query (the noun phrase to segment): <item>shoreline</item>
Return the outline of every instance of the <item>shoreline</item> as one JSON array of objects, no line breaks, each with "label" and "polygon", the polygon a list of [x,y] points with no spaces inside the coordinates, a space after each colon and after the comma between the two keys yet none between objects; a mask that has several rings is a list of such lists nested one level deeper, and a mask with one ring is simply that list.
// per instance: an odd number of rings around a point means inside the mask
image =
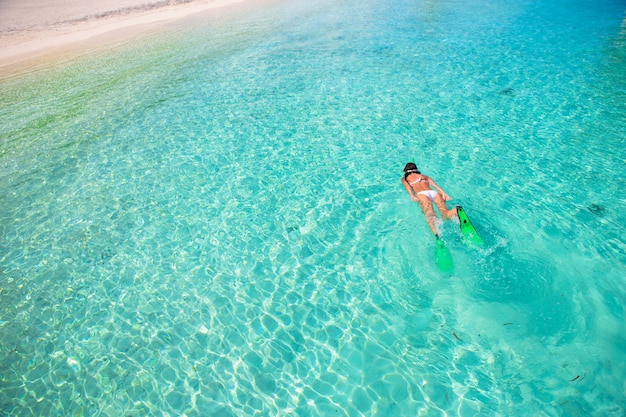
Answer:
[{"label": "shoreline", "polygon": [[186,17],[210,10],[214,10],[242,3],[247,0],[194,0],[183,3],[172,4],[166,1],[159,1],[151,3],[141,3],[141,0],[127,0],[136,3],[120,9],[116,9],[93,14],[50,23],[36,22],[33,26],[14,29],[8,28],[0,33],[0,71],[6,76],[6,72],[17,73],[37,67],[43,63],[50,63],[116,44],[123,41],[152,33]]}]

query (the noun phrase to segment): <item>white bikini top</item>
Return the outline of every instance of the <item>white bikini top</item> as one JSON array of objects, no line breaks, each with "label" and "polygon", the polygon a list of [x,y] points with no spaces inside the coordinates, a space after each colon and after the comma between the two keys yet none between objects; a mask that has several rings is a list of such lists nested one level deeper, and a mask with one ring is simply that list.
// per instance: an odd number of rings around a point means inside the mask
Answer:
[{"label": "white bikini top", "polygon": [[407,182],[410,184],[408,185],[413,185],[420,182],[427,182],[427,180],[422,178],[423,177],[419,177],[419,178],[411,182]]}]

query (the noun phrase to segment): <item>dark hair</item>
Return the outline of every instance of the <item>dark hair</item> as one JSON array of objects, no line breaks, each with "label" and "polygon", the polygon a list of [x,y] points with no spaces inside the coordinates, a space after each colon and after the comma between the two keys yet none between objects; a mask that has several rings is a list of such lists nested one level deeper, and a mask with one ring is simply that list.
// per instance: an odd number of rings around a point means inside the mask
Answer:
[{"label": "dark hair", "polygon": [[411,162],[410,162],[406,164],[404,168],[405,175],[404,176],[405,180],[411,173],[421,174],[421,173],[418,169],[415,163]]}]

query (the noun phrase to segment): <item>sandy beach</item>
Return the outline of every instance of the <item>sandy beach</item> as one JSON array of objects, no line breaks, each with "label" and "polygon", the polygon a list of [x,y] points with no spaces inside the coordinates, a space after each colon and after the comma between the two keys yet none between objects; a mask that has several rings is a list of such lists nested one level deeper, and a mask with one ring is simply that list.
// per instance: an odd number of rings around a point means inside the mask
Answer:
[{"label": "sandy beach", "polygon": [[71,55],[85,49],[103,46],[155,30],[166,24],[194,14],[243,2],[244,0],[100,0],[93,2],[87,2],[83,0],[7,0],[0,3],[0,67],[6,69],[17,64],[21,67],[28,66],[37,60],[49,60],[54,57]]}]

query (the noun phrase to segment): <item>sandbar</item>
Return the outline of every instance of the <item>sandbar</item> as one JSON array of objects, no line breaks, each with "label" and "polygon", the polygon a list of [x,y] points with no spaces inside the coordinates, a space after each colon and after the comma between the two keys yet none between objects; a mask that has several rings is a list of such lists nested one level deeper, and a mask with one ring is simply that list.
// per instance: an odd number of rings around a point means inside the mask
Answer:
[{"label": "sandbar", "polygon": [[98,0],[94,1],[76,0],[4,0],[0,5],[0,68],[5,72],[16,67],[22,69],[40,64],[42,60],[48,61],[70,56],[86,48],[99,47],[153,31],[167,24],[198,13],[243,3],[248,0]]}]

